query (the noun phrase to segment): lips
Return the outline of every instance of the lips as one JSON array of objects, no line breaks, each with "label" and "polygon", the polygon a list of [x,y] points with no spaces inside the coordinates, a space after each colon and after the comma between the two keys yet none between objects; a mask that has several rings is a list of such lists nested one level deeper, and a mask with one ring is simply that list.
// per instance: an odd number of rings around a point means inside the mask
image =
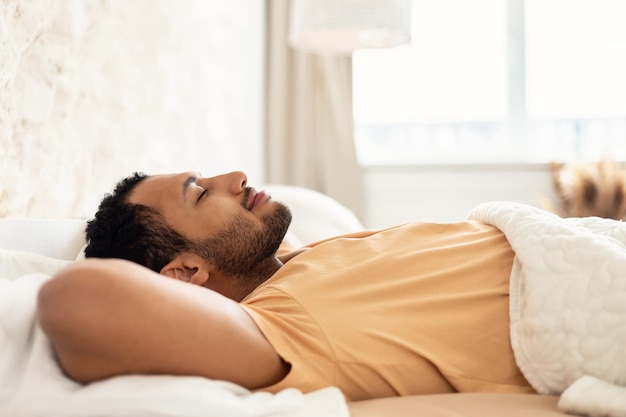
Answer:
[{"label": "lips", "polygon": [[249,205],[248,210],[251,210],[258,204],[263,200],[267,198],[268,196],[265,191],[262,190],[258,192],[254,189],[251,189],[249,197],[250,204]]}]

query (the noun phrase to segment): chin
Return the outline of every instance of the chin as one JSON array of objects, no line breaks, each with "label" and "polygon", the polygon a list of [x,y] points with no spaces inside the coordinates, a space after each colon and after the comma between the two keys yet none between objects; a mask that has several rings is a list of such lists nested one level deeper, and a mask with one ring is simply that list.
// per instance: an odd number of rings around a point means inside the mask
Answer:
[{"label": "chin", "polygon": [[279,202],[275,202],[275,205],[271,213],[266,216],[267,220],[266,224],[269,230],[273,233],[280,236],[281,241],[287,232],[292,220],[292,214],[289,208],[284,204]]}]

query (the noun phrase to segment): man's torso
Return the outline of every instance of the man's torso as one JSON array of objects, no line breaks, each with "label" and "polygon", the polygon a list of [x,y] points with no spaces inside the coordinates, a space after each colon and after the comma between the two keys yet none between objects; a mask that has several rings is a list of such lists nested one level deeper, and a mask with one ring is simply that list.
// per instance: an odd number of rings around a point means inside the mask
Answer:
[{"label": "man's torso", "polygon": [[448,224],[419,222],[380,231],[358,233],[322,242],[289,261],[271,278],[241,302],[273,346],[292,367],[286,378],[268,389],[274,392],[290,386],[309,391],[330,385],[339,386],[351,400],[389,396],[461,391],[488,391],[533,392],[515,364],[509,336],[508,285],[514,255],[504,235],[494,227],[472,222]]}]

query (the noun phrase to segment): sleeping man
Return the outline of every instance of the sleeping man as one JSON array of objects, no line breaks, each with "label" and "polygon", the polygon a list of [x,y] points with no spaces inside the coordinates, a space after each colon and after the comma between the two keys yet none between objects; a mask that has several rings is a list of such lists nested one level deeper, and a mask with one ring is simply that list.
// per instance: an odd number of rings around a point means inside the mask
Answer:
[{"label": "sleeping man", "polygon": [[[74,264],[43,285],[39,295],[38,317],[66,374],[83,384],[118,375],[135,374],[191,375],[230,381],[253,390],[277,391],[291,386],[306,392],[337,385],[350,400],[417,394],[459,392],[552,392],[563,388],[546,387],[515,349],[513,332],[519,301],[510,297],[511,277],[520,277],[517,250],[503,228],[476,219],[447,224],[422,221],[377,231],[367,231],[333,238],[278,256],[278,250],[292,218],[288,208],[264,192],[248,186],[245,173],[235,172],[206,179],[195,173],[148,176],[137,173],[123,180],[104,199],[87,228],[86,260]],[[577,363],[574,372],[567,372],[565,386],[588,371]],[[623,325],[612,342],[625,351]],[[617,298],[614,302],[625,306],[623,278]],[[622,323],[626,323],[626,311],[618,308]],[[570,312],[562,308],[562,323]],[[622,384],[624,374],[611,380]],[[615,239],[602,235],[599,243]],[[562,256],[581,257],[577,251]],[[531,231],[531,238],[546,237]]]}]

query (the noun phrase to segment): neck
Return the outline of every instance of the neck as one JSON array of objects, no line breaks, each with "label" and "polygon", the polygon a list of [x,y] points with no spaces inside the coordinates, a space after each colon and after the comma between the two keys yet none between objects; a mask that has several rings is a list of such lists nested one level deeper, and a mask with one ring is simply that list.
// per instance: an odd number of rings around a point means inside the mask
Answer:
[{"label": "neck", "polygon": [[212,277],[207,284],[209,288],[235,301],[240,302],[260,285],[266,281],[284,265],[277,257],[273,256],[265,259],[264,261],[256,265],[253,271],[244,275],[221,275],[217,277]]}]

